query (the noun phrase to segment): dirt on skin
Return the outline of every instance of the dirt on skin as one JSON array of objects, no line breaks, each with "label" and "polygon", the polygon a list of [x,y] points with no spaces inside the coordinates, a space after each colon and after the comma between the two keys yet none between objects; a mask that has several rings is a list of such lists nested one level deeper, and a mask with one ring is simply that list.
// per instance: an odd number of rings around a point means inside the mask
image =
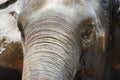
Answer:
[{"label": "dirt on skin", "polygon": [[21,42],[7,42],[6,39],[2,39],[1,41],[0,39],[0,53],[1,51],[0,56],[0,66],[5,67],[7,67],[15,69],[20,71],[21,72],[22,72],[23,60],[23,51]]}]

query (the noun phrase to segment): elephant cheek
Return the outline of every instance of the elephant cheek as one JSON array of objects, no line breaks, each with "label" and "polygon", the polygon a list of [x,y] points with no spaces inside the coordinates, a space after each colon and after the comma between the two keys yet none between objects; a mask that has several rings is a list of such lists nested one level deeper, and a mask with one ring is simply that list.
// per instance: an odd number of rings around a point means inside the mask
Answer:
[{"label": "elephant cheek", "polygon": [[24,33],[25,31],[25,48],[24,61],[23,76],[23,80],[37,80],[35,79],[42,80],[48,80],[46,79],[53,80],[71,80],[73,79],[77,69],[79,61],[80,53],[80,43],[77,31],[78,30],[76,26],[72,27],[68,27],[68,25],[59,21],[57,17],[58,22],[55,21],[57,20],[50,18],[51,19],[46,18],[46,19],[40,21],[34,22],[26,27]]}]

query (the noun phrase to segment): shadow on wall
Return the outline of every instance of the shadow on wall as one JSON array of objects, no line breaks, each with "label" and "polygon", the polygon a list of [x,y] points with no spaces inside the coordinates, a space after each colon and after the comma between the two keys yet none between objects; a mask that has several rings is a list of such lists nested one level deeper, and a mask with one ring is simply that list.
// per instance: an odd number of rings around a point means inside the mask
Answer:
[{"label": "shadow on wall", "polygon": [[112,69],[111,72],[111,80],[120,80],[120,69]]},{"label": "shadow on wall", "polygon": [[0,67],[0,80],[21,80],[21,76],[22,74],[17,70],[10,68],[4,67]]}]

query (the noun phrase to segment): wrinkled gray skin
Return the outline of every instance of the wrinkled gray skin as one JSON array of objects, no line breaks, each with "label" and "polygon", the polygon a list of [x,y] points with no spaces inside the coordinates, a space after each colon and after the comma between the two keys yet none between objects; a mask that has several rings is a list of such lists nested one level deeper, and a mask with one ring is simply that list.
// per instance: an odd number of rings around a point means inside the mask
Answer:
[{"label": "wrinkled gray skin", "polygon": [[[18,23],[19,27],[22,32],[22,35],[24,43],[24,58],[23,75],[22,80],[74,80],[74,78],[77,80],[104,80],[103,78],[106,60],[106,56],[107,42],[109,39],[109,32],[108,28],[109,24],[108,18],[107,18],[105,9],[107,5],[107,3],[102,2],[103,0],[99,1],[99,0],[49,0],[25,0],[25,5],[19,15],[19,18]],[[79,75],[79,78],[74,77]],[[104,3],[102,6],[100,2]]]}]

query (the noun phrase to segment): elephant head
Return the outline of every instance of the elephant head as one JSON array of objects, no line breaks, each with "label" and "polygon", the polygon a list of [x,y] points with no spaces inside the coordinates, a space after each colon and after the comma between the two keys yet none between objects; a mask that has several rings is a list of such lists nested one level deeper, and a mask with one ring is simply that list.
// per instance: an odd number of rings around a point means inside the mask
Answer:
[{"label": "elephant head", "polygon": [[80,75],[79,80],[103,80],[102,77],[104,73],[105,64],[106,58],[106,53],[107,43],[109,35],[109,30],[108,26],[109,23],[108,18],[106,15],[107,13],[106,8],[107,0],[106,1],[102,0],[25,0],[24,2],[24,6],[19,15],[18,25],[21,32],[23,38],[24,52],[23,80],[72,80],[74,79],[76,75]]}]

